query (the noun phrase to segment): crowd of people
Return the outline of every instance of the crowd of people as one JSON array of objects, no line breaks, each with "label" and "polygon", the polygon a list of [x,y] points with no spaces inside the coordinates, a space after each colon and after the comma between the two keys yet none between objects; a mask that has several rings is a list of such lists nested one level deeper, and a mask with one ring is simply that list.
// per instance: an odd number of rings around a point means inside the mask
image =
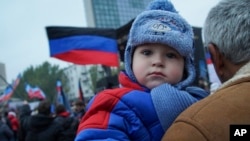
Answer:
[{"label": "crowd of people", "polygon": [[203,29],[204,43],[210,54],[216,72],[222,84],[214,89],[212,94],[207,92],[203,86],[203,88],[192,85],[195,77],[194,56],[195,47],[193,45],[193,32],[192,28],[189,24],[177,11],[171,2],[167,0],[154,0],[149,5],[147,9],[137,16],[133,23],[129,33],[127,45],[125,51],[125,70],[120,72],[119,79],[120,87],[107,89],[97,94],[91,99],[86,108],[84,103],[79,100],[74,102],[74,112],[70,113],[62,104],[57,104],[55,113],[51,112],[51,103],[46,100],[40,102],[37,108],[37,113],[33,114],[27,102],[16,110],[3,111],[0,115],[0,137],[1,141],[64,141],[107,140],[119,140],[158,141],[162,140],[173,141],[230,141],[230,125],[237,124],[242,125],[246,124],[250,125],[249,101],[250,75],[250,31],[250,0],[222,0],[210,10],[206,19]]},{"label": "crowd of people", "polygon": [[56,104],[55,108],[55,112],[52,111],[53,107],[51,102],[47,100],[39,101],[39,105],[32,111],[30,105],[25,101],[23,105],[19,106],[14,110],[5,108],[5,110],[0,112],[0,140],[3,141],[74,141],[74,140],[79,123],[82,117],[85,113],[85,104],[82,100],[77,100],[72,103],[72,111],[67,110],[63,104]]}]

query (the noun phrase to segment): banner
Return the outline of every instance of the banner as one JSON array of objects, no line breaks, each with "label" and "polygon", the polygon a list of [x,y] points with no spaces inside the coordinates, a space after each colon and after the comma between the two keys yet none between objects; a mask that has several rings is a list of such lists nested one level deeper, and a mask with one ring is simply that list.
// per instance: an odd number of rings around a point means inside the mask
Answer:
[{"label": "banner", "polygon": [[8,101],[12,96],[17,86],[19,85],[21,77],[21,74],[18,74],[17,78],[13,81],[13,83],[8,85],[5,90],[4,92],[0,97],[0,102],[4,101]]},{"label": "banner", "polygon": [[46,96],[42,90],[37,86],[33,87],[33,88],[28,84],[26,84],[25,89],[30,99],[35,99],[35,98],[40,100],[44,100],[46,97]]},{"label": "banner", "polygon": [[79,99],[83,101],[85,103],[84,93],[83,93],[80,80],[79,81],[79,85],[78,83],[79,87]]},{"label": "banner", "polygon": [[0,97],[0,102],[9,100],[12,95],[14,91],[13,92],[13,87],[10,85],[8,85],[4,91],[4,92]]},{"label": "banner", "polygon": [[53,26],[51,27],[46,27],[47,34],[49,41],[50,52],[50,56],[53,57],[76,64],[84,65],[89,64],[100,64],[108,66],[119,66],[118,47],[116,39],[116,30],[112,29],[90,28],[65,27]]},{"label": "banner", "polygon": [[60,80],[57,80],[56,86],[57,92],[57,103],[62,104],[64,105],[68,112],[71,112],[71,107],[69,101],[67,97],[64,93],[62,88],[62,84]]}]

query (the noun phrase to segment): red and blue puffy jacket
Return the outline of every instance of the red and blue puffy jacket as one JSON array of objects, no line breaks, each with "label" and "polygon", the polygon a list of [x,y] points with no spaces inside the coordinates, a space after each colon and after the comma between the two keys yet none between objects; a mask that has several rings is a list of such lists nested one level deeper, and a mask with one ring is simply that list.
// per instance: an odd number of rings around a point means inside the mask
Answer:
[{"label": "red and blue puffy jacket", "polygon": [[[119,81],[122,86],[121,88],[110,89],[102,91],[93,98],[88,105],[87,111],[81,121],[79,125],[77,135],[75,141],[97,140],[120,141],[126,141],[130,140],[137,141],[160,141],[164,134],[165,130],[158,117],[152,98],[150,94],[150,90],[144,88],[138,84],[131,81],[124,73],[120,73],[119,77]],[[178,96],[178,94],[169,94],[169,98],[166,98],[168,104],[172,102],[170,101],[182,99],[186,100],[185,96],[192,97],[187,100],[192,99],[183,107],[179,108],[174,106],[170,110],[166,110],[167,114],[179,113],[196,101],[197,101],[192,95],[186,92],[179,92],[184,96]],[[167,123],[172,123],[178,114],[174,115],[176,116],[170,118],[166,117]],[[173,89],[172,87],[167,89]]]},{"label": "red and blue puffy jacket", "polygon": [[77,136],[74,141],[99,140],[117,140],[121,141],[128,140],[136,140],[140,141],[153,140],[160,140],[164,133],[164,132],[160,124],[149,93],[143,88],[137,84],[130,81],[128,77],[123,73],[119,75],[119,80],[123,87],[121,88],[117,88],[103,91],[95,96],[92,100],[86,113],[82,119],[79,126]]}]

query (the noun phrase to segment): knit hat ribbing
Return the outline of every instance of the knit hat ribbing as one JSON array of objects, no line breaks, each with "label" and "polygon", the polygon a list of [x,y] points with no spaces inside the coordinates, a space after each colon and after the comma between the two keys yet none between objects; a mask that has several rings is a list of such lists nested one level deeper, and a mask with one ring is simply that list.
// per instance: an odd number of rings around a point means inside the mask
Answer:
[{"label": "knit hat ribbing", "polygon": [[173,48],[179,52],[185,59],[185,68],[187,75],[185,79],[174,86],[180,89],[189,85],[194,81],[195,75],[195,69],[193,63],[193,55],[194,51],[193,44],[193,32],[192,28],[177,12],[171,2],[164,0],[155,0],[149,4],[147,10],[138,15],[134,21],[130,30],[129,36],[127,44],[125,51],[125,70],[128,76],[135,82],[137,81],[132,70],[132,58],[135,47],[147,43],[159,43],[167,45]]}]

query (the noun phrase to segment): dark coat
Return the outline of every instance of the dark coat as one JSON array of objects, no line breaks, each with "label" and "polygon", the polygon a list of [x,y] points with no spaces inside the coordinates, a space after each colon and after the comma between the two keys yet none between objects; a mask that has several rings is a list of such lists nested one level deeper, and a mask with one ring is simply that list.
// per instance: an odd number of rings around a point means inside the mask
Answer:
[{"label": "dark coat", "polygon": [[61,141],[74,141],[74,137],[75,138],[78,126],[79,123],[77,119],[73,117],[67,116],[65,116],[62,114],[56,117],[54,121],[61,125],[63,128],[62,136]]},{"label": "dark coat", "polygon": [[3,141],[13,141],[14,139],[14,135],[12,131],[8,126],[8,125],[4,123],[1,121],[0,122],[0,140]]},{"label": "dark coat", "polygon": [[20,106],[19,113],[20,129],[18,138],[19,140],[20,141],[60,141],[61,134],[63,130],[62,126],[54,122],[54,118],[52,117],[40,114],[34,115],[30,115],[30,111],[31,112],[28,106],[29,105],[25,105],[21,107]]}]

